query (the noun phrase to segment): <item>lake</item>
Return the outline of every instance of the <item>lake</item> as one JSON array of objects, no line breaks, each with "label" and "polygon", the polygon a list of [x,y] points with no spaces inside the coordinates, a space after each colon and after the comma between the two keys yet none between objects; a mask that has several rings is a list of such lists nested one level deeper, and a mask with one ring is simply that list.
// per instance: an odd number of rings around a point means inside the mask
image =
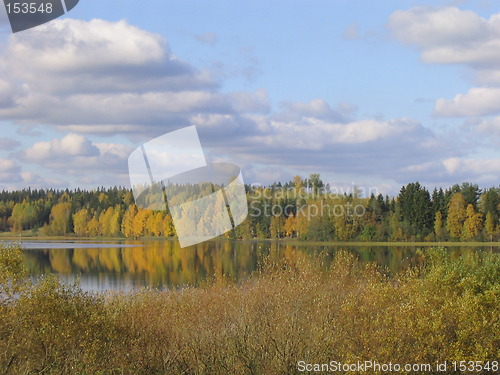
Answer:
[{"label": "lake", "polygon": [[[31,276],[36,278],[46,274],[54,273],[65,282],[72,283],[78,278],[83,290],[92,291],[120,290],[125,291],[147,287],[165,289],[182,287],[188,285],[198,285],[212,278],[224,275],[236,281],[246,280],[268,256],[274,259],[305,257],[322,252],[326,255],[326,264],[341,249],[355,253],[362,262],[375,262],[393,273],[409,265],[414,258],[417,250],[423,247],[409,246],[349,246],[343,245],[327,246],[311,245],[306,242],[293,244],[277,241],[234,241],[217,239],[182,249],[176,240],[97,241],[56,241],[46,242],[29,240],[23,241],[25,264]],[[499,251],[498,247],[447,247],[451,258],[477,251]]]}]

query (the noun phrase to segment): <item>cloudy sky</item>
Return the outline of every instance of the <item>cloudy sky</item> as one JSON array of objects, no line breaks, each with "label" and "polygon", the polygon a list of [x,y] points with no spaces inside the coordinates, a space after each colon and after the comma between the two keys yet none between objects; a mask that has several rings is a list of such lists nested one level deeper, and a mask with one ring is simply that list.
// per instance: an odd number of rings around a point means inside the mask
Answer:
[{"label": "cloudy sky", "polygon": [[195,124],[209,161],[230,161],[242,167],[246,183],[268,183],[317,172],[333,185],[375,187],[382,193],[396,193],[401,185],[418,180],[430,188],[468,181],[487,187],[500,185],[500,1],[337,0],[254,0],[250,1],[158,0],[80,0],[80,4],[64,17],[33,29],[12,35],[3,6],[0,15],[0,189],[32,187],[92,187],[128,184],[127,159],[131,151],[148,139]]}]

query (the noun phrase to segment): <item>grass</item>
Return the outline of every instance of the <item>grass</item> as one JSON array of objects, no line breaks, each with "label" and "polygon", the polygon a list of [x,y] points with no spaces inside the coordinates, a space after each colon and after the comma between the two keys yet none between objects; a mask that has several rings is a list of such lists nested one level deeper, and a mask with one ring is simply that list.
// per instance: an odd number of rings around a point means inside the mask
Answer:
[{"label": "grass", "polygon": [[300,255],[279,262],[265,261],[257,275],[238,285],[222,278],[199,287],[163,292],[145,290],[130,294],[92,294],[81,291],[77,285],[64,286],[51,276],[33,285],[22,280],[19,249],[0,249],[0,281],[3,286],[0,296],[0,373],[8,374],[298,374],[297,362],[328,363],[333,360],[345,363],[368,360],[384,363],[433,363],[446,360],[499,360],[500,350],[500,254],[484,252],[473,253],[452,261],[441,248],[421,251],[413,268],[390,278],[373,264],[362,264],[352,254],[340,251],[326,272],[321,254],[315,258]]}]

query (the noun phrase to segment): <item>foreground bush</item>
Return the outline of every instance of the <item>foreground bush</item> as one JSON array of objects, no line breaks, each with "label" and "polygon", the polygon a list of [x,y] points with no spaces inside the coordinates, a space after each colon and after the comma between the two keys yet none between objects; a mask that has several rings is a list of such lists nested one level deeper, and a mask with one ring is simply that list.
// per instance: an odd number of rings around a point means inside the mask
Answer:
[{"label": "foreground bush", "polygon": [[[75,286],[63,286],[53,276],[17,291],[16,298],[0,298],[0,374],[278,374],[298,373],[297,362],[327,363],[333,360],[346,363],[369,360],[385,363],[433,363],[446,360],[496,360],[500,353],[500,254],[478,254],[450,261],[445,251],[437,249],[423,253],[413,267],[393,277],[388,277],[373,264],[363,265],[347,252],[340,252],[327,272],[322,271],[321,258],[289,259],[280,263],[267,262],[259,274],[239,285],[223,280],[202,287],[163,292],[143,291],[133,294],[114,294],[100,295],[84,293]],[[0,275],[14,275],[15,267],[7,268],[8,258],[18,259],[14,251],[0,256]],[[9,287],[8,276],[4,276],[3,283]]]}]

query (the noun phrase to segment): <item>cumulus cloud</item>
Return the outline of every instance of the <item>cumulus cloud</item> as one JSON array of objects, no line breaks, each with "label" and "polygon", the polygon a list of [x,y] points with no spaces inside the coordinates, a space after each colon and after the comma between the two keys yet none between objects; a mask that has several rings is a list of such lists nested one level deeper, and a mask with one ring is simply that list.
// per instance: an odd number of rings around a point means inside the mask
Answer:
[{"label": "cumulus cloud", "polygon": [[270,111],[265,90],[224,94],[220,92],[218,83],[209,71],[199,69],[177,58],[170,50],[164,38],[131,25],[125,21],[113,22],[95,19],[90,21],[59,19],[32,30],[10,36],[7,46],[0,61],[0,68],[4,76],[12,79],[0,83],[0,118],[17,121],[20,125],[37,124],[57,126],[59,130],[100,134],[126,133],[156,136],[155,128],[171,130],[188,124],[190,117],[200,113],[223,114]]},{"label": "cumulus cloud", "polygon": [[315,149],[322,148],[329,145],[342,144],[357,144],[378,141],[388,137],[396,137],[400,136],[415,125],[410,123],[393,121],[361,120],[348,123],[333,123],[317,118],[308,117],[299,123],[293,122],[284,122],[272,121],[271,126],[273,135],[262,137],[261,142],[280,147],[293,141],[294,146],[298,148],[311,149]]},{"label": "cumulus cloud", "polygon": [[121,144],[91,142],[88,138],[77,134],[69,134],[60,139],[55,139],[48,141],[37,142],[30,147],[18,154],[18,156],[22,161],[38,165],[66,177],[71,176],[75,178],[91,178],[97,181],[108,181],[110,185],[114,185],[118,183],[124,185],[127,181],[127,160],[132,148]]},{"label": "cumulus cloud", "polygon": [[500,169],[500,159],[496,158],[490,159],[468,158],[449,158],[442,161],[447,174],[458,176],[464,180],[467,179],[471,179],[480,183],[487,184],[491,186],[498,184],[498,172]]},{"label": "cumulus cloud", "polygon": [[[143,140],[192,124],[196,124],[207,155],[214,160],[227,160],[238,164],[263,183],[284,178],[298,171],[356,175],[368,178],[405,180],[409,177],[427,174],[452,179],[460,170],[447,170],[443,161],[435,165],[435,160],[449,160],[462,157],[461,148],[414,120],[403,118],[385,120],[369,118],[357,118],[357,106],[347,103],[332,105],[319,98],[304,102],[283,102],[277,112],[272,111],[266,91],[262,89],[251,92],[244,91],[223,93],[213,75],[177,58],[170,50],[165,38],[130,25],[126,21],[114,22],[99,20],[83,21],[59,19],[33,30],[12,35],[0,60],[0,68],[4,82],[0,80],[0,119],[16,122],[23,131],[46,125],[52,126],[66,135],[52,140],[42,140],[14,154],[18,161],[47,170],[57,178],[85,185],[128,185],[127,158],[133,148],[122,144],[92,141],[93,136],[124,134]],[[15,162],[6,159],[0,163],[0,174],[12,182],[43,184],[38,175],[25,171]],[[442,112],[452,116],[454,106],[461,106],[470,112],[475,104],[471,98],[460,98],[460,103],[442,103]],[[405,39],[414,44],[412,31]],[[486,110],[480,107],[476,113]],[[492,103],[496,94],[492,93]]]},{"label": "cumulus cloud", "polygon": [[36,143],[25,151],[24,152],[24,159],[30,161],[38,162],[53,159],[65,160],[66,157],[82,156],[82,157],[99,155],[99,149],[83,136],[75,134],[69,134],[60,140],[56,139],[49,141],[40,142]]},{"label": "cumulus cloud", "polygon": [[[417,122],[409,119],[394,119],[385,121],[369,119],[355,120],[343,123],[328,121],[316,117],[304,116],[298,121],[280,121],[264,116],[253,116],[253,120],[261,131],[250,135],[230,146],[230,154],[235,162],[252,172],[251,176],[257,178],[259,182],[263,182],[263,176],[275,175],[271,171],[277,171],[295,174],[299,172],[308,174],[312,171],[330,175],[335,174],[355,175],[364,179],[378,179],[383,178],[405,180],[409,174],[404,170],[408,165],[433,161],[438,157],[449,157],[457,154],[457,144],[452,144],[443,136],[437,135]],[[223,155],[228,148],[227,141],[224,148],[212,142],[207,142],[211,155]],[[264,175],[260,166],[266,166],[267,171]]]},{"label": "cumulus cloud", "polygon": [[460,9],[456,7],[415,7],[405,11],[396,11],[389,18],[388,26],[395,38],[403,43],[415,46],[421,50],[422,61],[429,63],[450,64],[463,64],[471,69],[475,74],[475,81],[483,86],[472,88],[465,94],[458,94],[452,99],[441,98],[436,101],[434,113],[438,116],[451,117],[479,116],[495,114],[500,112],[499,96],[500,92],[497,87],[500,83],[500,13],[494,14],[487,18],[483,18],[473,11]]},{"label": "cumulus cloud", "polygon": [[[472,11],[464,10],[454,7],[415,7],[405,11],[397,11],[390,15],[388,25],[394,36],[402,42],[420,47],[424,50],[422,57],[427,62],[449,63],[478,61],[486,51],[485,47],[500,35],[500,25],[498,17],[494,16],[489,20],[484,19]],[[472,50],[467,50],[466,47],[472,47]]]},{"label": "cumulus cloud", "polygon": [[34,90],[43,90],[51,93],[92,92],[112,92],[130,90],[137,92],[167,87],[171,90],[194,88],[213,87],[215,84],[206,73],[197,71],[188,64],[176,58],[169,49],[166,41],[159,35],[151,33],[131,25],[125,21],[113,22],[96,19],[88,21],[69,19],[58,19],[32,30],[10,36],[3,62],[10,73],[24,80]]},{"label": "cumulus cloud", "polygon": [[500,88],[484,87],[472,88],[465,94],[457,94],[452,100],[444,99],[438,99],[435,104],[435,114],[439,116],[453,117],[472,116],[478,116],[496,114],[500,113]]}]

